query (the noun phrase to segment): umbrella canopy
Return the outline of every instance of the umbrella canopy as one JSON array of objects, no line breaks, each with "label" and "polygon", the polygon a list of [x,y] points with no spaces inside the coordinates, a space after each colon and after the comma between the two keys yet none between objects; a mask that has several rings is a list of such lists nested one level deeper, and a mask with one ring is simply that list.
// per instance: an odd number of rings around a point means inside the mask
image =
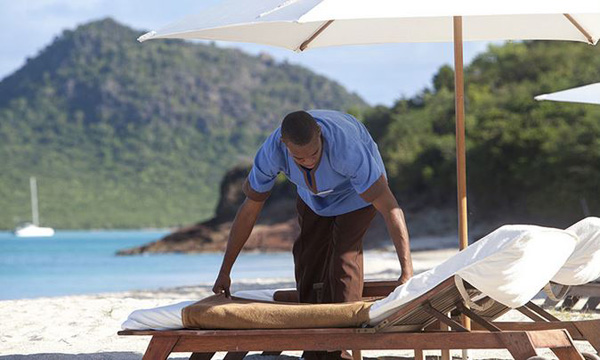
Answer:
[{"label": "umbrella canopy", "polygon": [[600,104],[600,83],[595,83],[588,85],[565,90],[547,94],[539,95],[534,98],[539,101],[545,100],[565,102],[583,103],[592,104]]},{"label": "umbrella canopy", "polygon": [[392,0],[372,0],[368,1],[346,0],[265,0],[258,1],[228,0],[197,15],[190,16],[139,37],[140,41],[156,38],[172,38],[218,40],[257,43],[281,47],[296,51],[302,51],[312,48],[347,45],[407,42],[451,42],[453,38],[452,30],[453,16],[463,16],[464,41],[497,40],[520,40],[535,39],[580,41],[596,44],[600,35],[600,2],[587,0],[537,0],[533,1],[507,0],[501,2],[424,0],[411,2]]}]

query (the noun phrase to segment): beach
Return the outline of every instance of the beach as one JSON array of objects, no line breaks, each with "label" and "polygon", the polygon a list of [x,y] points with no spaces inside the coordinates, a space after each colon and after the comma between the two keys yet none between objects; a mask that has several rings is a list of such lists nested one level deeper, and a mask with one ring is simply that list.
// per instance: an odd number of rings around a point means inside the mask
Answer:
[{"label": "beach", "polygon": [[[201,299],[211,294],[211,284],[206,283],[196,286],[186,286],[147,291],[130,291],[83,295],[0,301],[0,360],[16,359],[31,360],[46,359],[55,360],[103,359],[126,360],[141,359],[149,341],[149,337],[141,336],[118,336],[117,331],[121,330],[121,324],[133,310],[161,306],[188,300]],[[367,279],[391,279],[397,277],[398,263],[388,252],[370,251],[365,254],[366,261],[365,270]],[[456,252],[456,249],[419,250],[413,253],[415,272],[421,272],[441,262]],[[233,278],[232,291],[253,289],[294,287],[292,278],[237,280]],[[507,351],[471,351],[470,356],[474,359],[507,359],[511,358]],[[364,351],[364,357],[412,357],[412,351]],[[598,314],[585,314],[574,312],[558,316],[568,316],[572,319],[586,316],[600,317]],[[591,352],[592,348],[587,343],[577,342],[579,350]],[[176,353],[171,355],[170,359],[187,359],[190,354]],[[523,319],[519,314],[512,312],[506,315],[510,320]],[[283,354],[290,356],[301,356],[298,351]],[[425,355],[439,355],[439,352],[431,351]],[[542,356],[554,357],[546,350]],[[225,353],[217,353],[216,358],[222,358]],[[454,351],[453,355],[458,356],[461,351]]]}]

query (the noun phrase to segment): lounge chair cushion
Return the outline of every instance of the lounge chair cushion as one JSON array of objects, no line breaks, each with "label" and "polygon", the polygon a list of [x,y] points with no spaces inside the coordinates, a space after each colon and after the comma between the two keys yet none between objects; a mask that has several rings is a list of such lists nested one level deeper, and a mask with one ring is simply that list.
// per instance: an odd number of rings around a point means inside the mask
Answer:
[{"label": "lounge chair cushion", "polygon": [[374,303],[370,311],[370,324],[376,324],[404,304],[426,293],[445,280],[456,274],[489,297],[507,306],[515,308],[523,305],[532,299],[556,273],[563,265],[574,249],[577,239],[575,235],[564,230],[528,225],[507,225],[501,227],[429,271],[416,275],[405,284],[397,288],[387,297]]},{"label": "lounge chair cushion", "polygon": [[271,329],[294,328],[358,327],[368,322],[368,314],[371,303],[362,301],[338,304],[307,304],[263,302],[225,297],[222,293],[204,299],[186,307],[182,311],[183,324],[185,328],[196,329]]},{"label": "lounge chair cushion", "polygon": [[582,285],[600,278],[600,218],[596,217],[587,217],[566,229],[578,235],[579,239],[574,251],[568,259],[565,264],[553,278],[552,281],[565,285]]}]

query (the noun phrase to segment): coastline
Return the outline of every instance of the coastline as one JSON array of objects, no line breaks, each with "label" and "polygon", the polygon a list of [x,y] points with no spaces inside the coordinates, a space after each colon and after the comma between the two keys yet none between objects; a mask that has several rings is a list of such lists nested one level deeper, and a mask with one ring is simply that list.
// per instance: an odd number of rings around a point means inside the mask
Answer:
[{"label": "coastline", "polygon": [[[164,288],[159,290],[112,292],[89,295],[79,295],[0,301],[0,360],[81,360],[85,359],[104,360],[139,360],[148,345],[149,338],[142,336],[117,336],[121,324],[131,312],[137,309],[157,307],[183,301],[201,299],[211,294],[212,283],[199,285]],[[365,271],[367,279],[392,279],[397,277],[398,260],[390,252],[368,251],[365,256]],[[413,260],[416,272],[424,271],[440,263],[458,250],[454,249],[438,249],[413,252]],[[294,283],[292,278],[258,279],[234,279],[232,285],[232,291],[256,289],[293,287]],[[470,352],[472,359],[511,359],[509,352],[500,350],[491,351],[484,350]],[[412,351],[365,351],[364,355],[368,357],[392,356],[397,357],[412,357]],[[578,343],[578,349],[590,352],[591,348],[587,343]],[[511,312],[507,315],[512,320],[520,319],[521,314]],[[174,354],[170,359],[188,359],[184,354]],[[285,355],[300,356],[300,352],[286,352]],[[571,318],[584,315],[580,313],[568,313]],[[440,355],[435,351],[429,351],[426,355]],[[216,359],[221,359],[225,353],[218,353]],[[550,353],[541,353],[542,356],[552,357]],[[290,358],[281,355],[281,360]],[[452,353],[457,357],[460,351]],[[600,314],[592,314],[599,318]],[[263,357],[254,359],[267,359]],[[277,357],[269,357],[273,360]]]}]

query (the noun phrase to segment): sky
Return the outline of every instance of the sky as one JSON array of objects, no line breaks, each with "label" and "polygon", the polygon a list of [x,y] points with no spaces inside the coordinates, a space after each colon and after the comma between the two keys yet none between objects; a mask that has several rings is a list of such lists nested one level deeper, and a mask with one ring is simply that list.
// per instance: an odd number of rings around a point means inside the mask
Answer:
[{"label": "sky", "polygon": [[[5,0],[0,0],[0,43],[2,47],[0,54],[0,79],[9,75],[24,65],[27,58],[34,57],[65,29],[73,29],[79,25],[107,17],[111,17],[123,24],[140,30],[140,36],[144,31],[156,29],[188,15],[199,13],[205,8],[217,4],[218,0]],[[301,65],[338,82],[351,91],[355,92],[372,105],[382,104],[388,106],[401,97],[410,97],[431,85],[432,77],[440,66],[453,64],[453,47],[452,43],[391,44],[367,46],[350,46],[310,50],[299,54],[283,49],[260,45],[218,42],[219,46],[236,47],[253,54],[264,52],[272,55],[275,59]],[[465,66],[478,54],[486,50],[489,43],[485,42],[464,43]]]}]

